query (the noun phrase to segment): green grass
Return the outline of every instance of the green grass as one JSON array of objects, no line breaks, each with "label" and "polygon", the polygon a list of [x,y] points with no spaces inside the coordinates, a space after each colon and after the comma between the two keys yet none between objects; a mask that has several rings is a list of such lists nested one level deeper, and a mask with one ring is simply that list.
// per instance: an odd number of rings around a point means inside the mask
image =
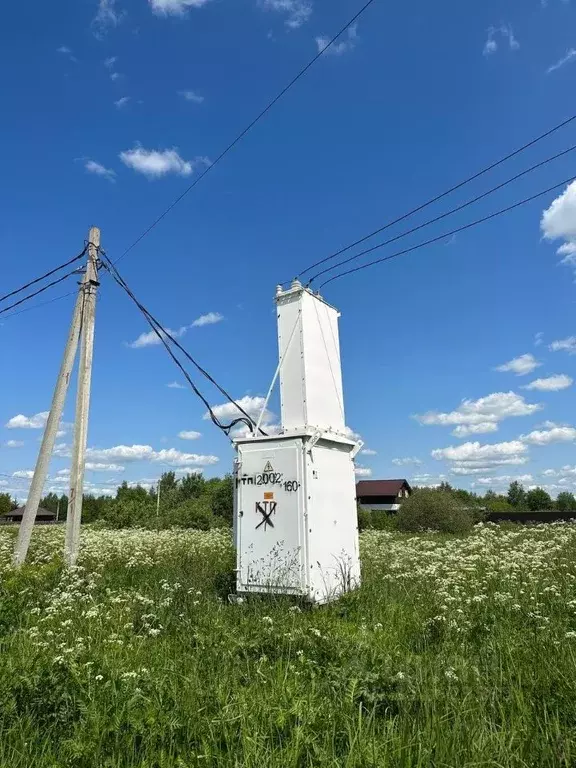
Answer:
[{"label": "green grass", "polygon": [[69,573],[61,567],[62,529],[35,529],[30,564],[15,572],[9,565],[14,530],[0,529],[0,767],[5,768],[197,768],[383,767],[576,766],[576,525],[544,525],[528,528],[480,527],[465,538],[369,532],[362,535],[363,588],[315,611],[282,599],[256,598],[236,606],[226,602],[234,556],[229,534],[217,531],[85,531],[79,568]]}]

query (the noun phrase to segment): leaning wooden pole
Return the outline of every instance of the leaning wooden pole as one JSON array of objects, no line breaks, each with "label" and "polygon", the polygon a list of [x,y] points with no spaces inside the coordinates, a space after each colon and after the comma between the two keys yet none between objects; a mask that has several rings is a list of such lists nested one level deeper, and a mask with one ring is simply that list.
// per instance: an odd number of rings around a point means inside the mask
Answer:
[{"label": "leaning wooden pole", "polygon": [[18,566],[24,563],[28,550],[42,492],[46,481],[49,465],[61,419],[66,396],[76,355],[81,326],[81,321],[83,298],[83,291],[81,287],[77,298],[67,341],[53,396],[50,410],[28,495],[22,520],[19,530],[14,552],[14,564]]},{"label": "leaning wooden pole", "polygon": [[65,552],[65,560],[68,566],[74,565],[78,556],[83,496],[83,492],[90,398],[96,302],[96,293],[98,285],[98,251],[100,244],[100,230],[96,227],[92,227],[89,232],[88,245],[88,261],[82,289],[84,298],[80,356],[78,374],[75,422],[70,481],[69,501],[66,525]]}]

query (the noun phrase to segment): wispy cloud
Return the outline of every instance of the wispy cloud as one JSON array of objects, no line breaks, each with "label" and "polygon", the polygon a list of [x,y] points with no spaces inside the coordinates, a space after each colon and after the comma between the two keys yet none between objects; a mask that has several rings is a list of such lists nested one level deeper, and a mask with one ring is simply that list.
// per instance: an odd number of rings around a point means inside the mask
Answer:
[{"label": "wispy cloud", "polygon": [[571,386],[574,380],[569,376],[565,374],[559,374],[537,379],[524,387],[524,388],[529,390],[550,391],[557,391],[565,389]]},{"label": "wispy cloud", "polygon": [[544,333],[542,332],[537,332],[534,337],[534,344],[535,346],[539,346],[543,343]]},{"label": "wispy cloud", "polygon": [[200,104],[205,100],[203,96],[192,90],[186,90],[182,91],[177,92],[184,100]]},{"label": "wispy cloud", "polygon": [[92,28],[94,36],[99,39],[103,37],[109,29],[118,26],[126,14],[116,8],[117,0],[99,0],[98,5],[97,12],[92,22]]},{"label": "wispy cloud", "polygon": [[508,44],[509,49],[514,51],[519,49],[520,45],[515,37],[511,26],[503,24],[498,27],[489,27],[487,31],[487,38],[483,50],[483,54],[486,56],[493,54],[498,50],[498,38]]},{"label": "wispy cloud", "polygon": [[71,50],[68,46],[63,45],[56,49],[58,53],[59,53],[68,57],[70,61],[75,62],[77,62],[77,59],[73,54]]},{"label": "wispy cloud", "polygon": [[207,325],[214,324],[220,322],[224,319],[224,316],[217,312],[210,312],[206,314],[199,317],[193,321],[192,326],[195,327],[201,327]]},{"label": "wispy cloud", "polygon": [[318,53],[323,52],[330,55],[341,55],[354,49],[358,40],[357,28],[357,24],[352,24],[347,31],[346,36],[341,36],[345,39],[340,39],[329,45],[330,39],[324,36],[320,36],[315,38],[318,50]]},{"label": "wispy cloud", "polygon": [[86,171],[89,173],[97,175],[107,179],[112,182],[115,182],[116,173],[111,169],[107,168],[101,164],[91,159],[87,159],[84,166]]},{"label": "wispy cloud", "polygon": [[392,459],[392,463],[397,466],[407,466],[412,465],[416,466],[421,465],[422,462],[416,457],[404,457],[402,458],[396,458]]},{"label": "wispy cloud", "polygon": [[261,0],[261,6],[266,10],[279,12],[288,15],[284,25],[291,29],[296,29],[303,25],[310,17],[312,13],[312,3],[308,0]]},{"label": "wispy cloud", "polygon": [[135,171],[144,175],[150,179],[157,179],[170,174],[185,176],[191,175],[197,166],[210,164],[209,158],[197,157],[189,161],[182,158],[176,148],[164,150],[148,150],[137,144],[133,149],[121,152],[119,156],[123,163]]},{"label": "wispy cloud", "polygon": [[202,435],[200,432],[191,430],[183,430],[178,433],[178,438],[185,440],[194,440],[199,439]]},{"label": "wispy cloud", "polygon": [[547,69],[545,73],[549,74],[554,71],[559,69],[572,61],[576,58],[576,49],[570,48],[565,55]]},{"label": "wispy cloud", "polygon": [[[161,340],[153,330],[149,332],[144,332],[132,342],[127,342],[126,346],[135,349],[158,345],[161,344]],[[171,336],[175,338],[180,338],[185,334],[189,327],[190,326],[181,326],[178,330],[166,329]]]},{"label": "wispy cloud", "polygon": [[576,353],[576,336],[572,336],[561,340],[555,340],[549,345],[549,349],[554,352],[559,351],[565,351],[572,355]]},{"label": "wispy cloud", "polygon": [[9,440],[4,443],[4,447],[9,448],[19,448],[24,446],[24,441],[13,440]]},{"label": "wispy cloud", "polygon": [[42,429],[45,427],[49,414],[48,410],[45,412],[41,412],[29,417],[22,414],[19,414],[9,419],[9,420],[4,426],[9,429],[14,429],[18,428],[23,429]]},{"label": "wispy cloud", "polygon": [[114,105],[119,109],[123,108],[130,100],[132,98],[128,96],[124,96],[114,102]]},{"label": "wispy cloud", "polygon": [[166,385],[168,388],[179,389],[185,389],[186,387],[176,381],[169,383]]},{"label": "wispy cloud", "polygon": [[519,376],[525,375],[530,373],[542,364],[530,353],[522,355],[496,367],[495,371],[502,372],[511,372]]},{"label": "wispy cloud", "polygon": [[191,8],[200,8],[211,0],[148,0],[150,6],[153,12],[159,15],[183,15]]}]

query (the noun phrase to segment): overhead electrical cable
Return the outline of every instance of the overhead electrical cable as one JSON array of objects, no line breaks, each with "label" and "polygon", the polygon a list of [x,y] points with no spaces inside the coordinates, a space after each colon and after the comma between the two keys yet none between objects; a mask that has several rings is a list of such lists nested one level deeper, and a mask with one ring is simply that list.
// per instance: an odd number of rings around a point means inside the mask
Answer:
[{"label": "overhead electrical cable", "polygon": [[329,261],[344,253],[350,249],[364,242],[379,233],[417,213],[485,174],[561,129],[576,119],[576,113],[537,137],[455,185],[404,214],[388,222],[379,228],[307,267],[297,274],[301,277],[316,267]]},{"label": "overhead electrical cable", "polygon": [[80,259],[85,255],[87,248],[86,244],[81,253],[64,263],[58,266],[41,276],[10,292],[0,297],[0,302],[25,290],[35,284],[49,277],[58,271],[66,267]]},{"label": "overhead electrical cable", "polygon": [[2,322],[4,322],[8,319],[21,314],[22,313],[37,309],[52,303],[74,295],[77,295],[77,291],[73,291],[68,293],[54,298],[47,301],[34,304],[30,307],[26,307],[15,312],[10,312],[9,314],[2,316]]},{"label": "overhead electrical cable", "polygon": [[[370,267],[393,259],[439,241],[492,219],[509,212],[548,193],[576,180],[576,175],[513,204],[476,220],[433,238],[387,256],[342,272],[331,277],[319,286],[321,288],[335,280]],[[361,255],[374,251],[386,244],[384,242],[364,251]]]},{"label": "overhead electrical cable", "polygon": [[313,65],[334,43],[348,28],[352,26],[367,9],[376,1],[368,0],[354,15],[300,71],[290,81],[261,111],[202,172],[138,237],[114,262],[116,264],[128,254],[143,238],[147,236],[184,197],[223,159],[297,82],[302,78]]},{"label": "overhead electrical cable", "polygon": [[28,295],[16,302],[0,310],[0,315],[20,305],[52,287],[62,282],[72,276],[79,273],[79,269],[75,269],[61,277],[51,282],[34,292]]},{"label": "overhead electrical cable", "polygon": [[[520,172],[514,176],[495,186],[483,193],[443,213],[393,237],[378,245],[379,248],[392,243],[460,211],[490,195],[522,177],[575,150],[576,150],[576,144]],[[308,285],[322,275],[352,261],[370,251],[365,250],[348,258],[329,266],[313,275],[308,281]]]},{"label": "overhead electrical cable", "polygon": [[[143,314],[151,328],[160,340],[173,360],[177,365],[196,394],[204,404],[213,423],[228,435],[231,429],[239,423],[244,423],[253,431],[256,426],[256,422],[228,392],[206,371],[170,333],[138,300],[109,258],[101,250],[102,264],[110,273],[112,277],[129,296]],[[233,420],[230,424],[223,424],[214,413],[211,405],[194,383],[189,375],[168,344],[167,339],[175,345],[185,356],[226,398],[232,404],[233,404],[243,416]],[[266,432],[260,428],[259,431],[266,436]]]}]

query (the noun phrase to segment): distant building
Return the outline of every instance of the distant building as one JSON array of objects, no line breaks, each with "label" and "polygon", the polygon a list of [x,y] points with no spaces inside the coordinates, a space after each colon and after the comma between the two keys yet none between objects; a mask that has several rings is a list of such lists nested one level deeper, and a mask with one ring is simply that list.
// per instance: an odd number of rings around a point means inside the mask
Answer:
[{"label": "distant building", "polygon": [[[21,523],[25,508],[24,506],[0,515],[0,522],[5,523]],[[39,507],[37,513],[35,523],[46,523],[55,522],[56,518],[56,514],[44,508]]]},{"label": "distant building", "polygon": [[403,500],[411,495],[412,491],[411,487],[405,479],[395,479],[391,480],[363,480],[358,482],[356,486],[356,495],[358,504],[363,508],[376,511],[381,511],[394,512],[398,511]]}]

